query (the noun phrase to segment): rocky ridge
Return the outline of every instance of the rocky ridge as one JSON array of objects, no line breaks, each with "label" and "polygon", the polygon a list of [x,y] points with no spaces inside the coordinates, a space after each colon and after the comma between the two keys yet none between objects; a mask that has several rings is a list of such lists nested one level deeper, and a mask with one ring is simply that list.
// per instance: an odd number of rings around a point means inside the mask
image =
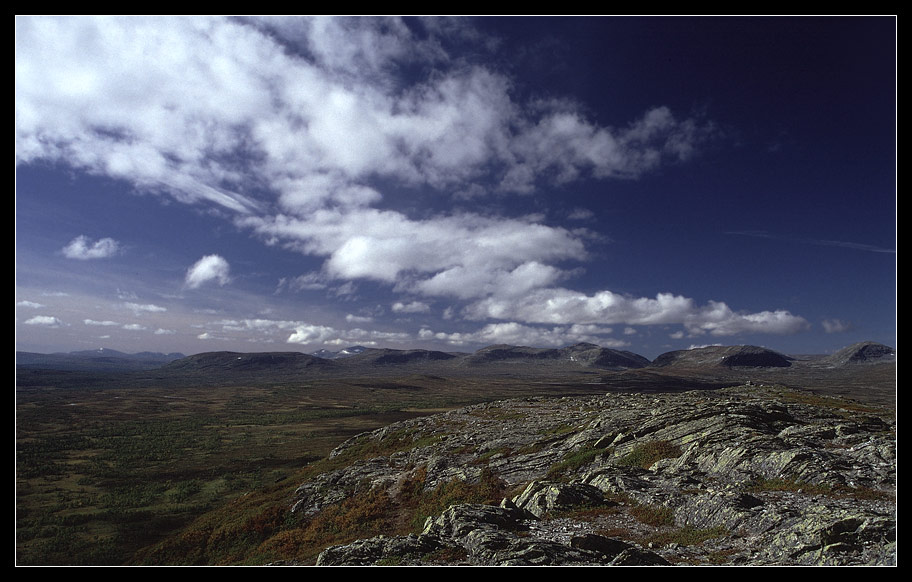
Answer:
[{"label": "rocky ridge", "polygon": [[[648,565],[687,564],[784,565],[892,565],[896,563],[896,527],[895,420],[886,411],[782,388],[749,384],[732,388],[671,393],[610,393],[599,396],[521,399],[482,404],[391,425],[350,439],[331,454],[335,458],[360,458],[342,468],[324,473],[298,487],[291,511],[303,519],[347,498],[381,492],[394,501],[407,483],[419,482],[425,492],[447,483],[496,479],[507,492],[499,505],[457,504],[428,517],[420,533],[364,539],[323,550],[317,565],[440,564],[485,565]],[[392,453],[363,459],[351,453],[395,440],[404,444]]]}]

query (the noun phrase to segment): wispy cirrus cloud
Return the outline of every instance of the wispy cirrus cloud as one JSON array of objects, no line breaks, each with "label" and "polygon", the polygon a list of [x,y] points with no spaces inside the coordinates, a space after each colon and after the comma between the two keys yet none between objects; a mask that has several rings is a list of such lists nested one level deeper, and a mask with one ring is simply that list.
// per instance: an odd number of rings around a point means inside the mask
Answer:
[{"label": "wispy cirrus cloud", "polygon": [[836,247],[869,252],[895,254],[897,250],[867,244],[845,241],[822,239],[804,238],[787,235],[771,233],[764,231],[729,231],[724,234],[730,235],[752,237],[814,245]]},{"label": "wispy cirrus cloud", "polygon": [[851,322],[847,322],[839,319],[831,318],[822,321],[821,324],[826,333],[843,333],[851,330],[855,327]]},{"label": "wispy cirrus cloud", "polygon": [[167,311],[167,308],[154,304],[143,304],[132,302],[127,302],[122,305],[128,309],[134,312],[134,314],[139,315],[145,313],[159,313]]}]

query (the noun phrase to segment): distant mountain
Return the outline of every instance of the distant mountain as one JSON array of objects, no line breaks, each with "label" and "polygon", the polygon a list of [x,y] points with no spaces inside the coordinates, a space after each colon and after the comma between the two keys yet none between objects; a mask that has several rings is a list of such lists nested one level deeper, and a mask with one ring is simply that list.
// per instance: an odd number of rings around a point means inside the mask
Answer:
[{"label": "distant mountain", "polygon": [[571,360],[585,363],[592,367],[605,369],[628,368],[640,368],[648,366],[651,362],[646,358],[638,354],[628,351],[621,351],[602,347],[589,343],[581,343],[558,350],[561,355]]},{"label": "distant mountain", "polygon": [[894,348],[879,343],[867,341],[854,344],[840,350],[822,360],[826,363],[833,366],[841,366],[857,364],[863,364],[887,362],[895,361],[895,352]]},{"label": "distant mountain", "polygon": [[172,353],[166,354],[154,352],[142,352],[134,354],[129,354],[105,348],[100,348],[96,350],[87,350],[64,353],[45,354],[30,352],[16,352],[16,367],[49,370],[107,372],[132,371],[154,369],[186,356],[180,353]]},{"label": "distant mountain", "polygon": [[360,354],[370,349],[359,345],[349,347],[336,352],[324,349],[323,349],[310,353],[314,356],[325,359],[341,359]]},{"label": "distant mountain", "polygon": [[712,346],[667,352],[657,357],[652,363],[651,367],[666,367],[670,366],[691,367],[791,367],[792,358],[766,348],[747,345],[735,346]]},{"label": "distant mountain", "polygon": [[499,344],[483,348],[465,358],[467,363],[477,365],[500,363],[514,363],[518,364],[534,362],[541,363],[575,363],[581,366],[606,369],[641,368],[650,364],[649,360],[637,354],[605,348],[589,343],[581,343],[559,349],[547,348],[537,348]]},{"label": "distant mountain", "polygon": [[294,372],[312,369],[321,369],[334,365],[329,361],[319,357],[298,352],[273,352],[253,353],[231,352],[209,352],[192,355],[172,362],[161,369],[167,372],[209,373],[242,372]]},{"label": "distant mountain", "polygon": [[347,357],[345,363],[347,365],[375,365],[382,366],[437,362],[451,360],[457,358],[456,354],[438,351],[418,349],[404,350],[367,348],[357,354]]}]

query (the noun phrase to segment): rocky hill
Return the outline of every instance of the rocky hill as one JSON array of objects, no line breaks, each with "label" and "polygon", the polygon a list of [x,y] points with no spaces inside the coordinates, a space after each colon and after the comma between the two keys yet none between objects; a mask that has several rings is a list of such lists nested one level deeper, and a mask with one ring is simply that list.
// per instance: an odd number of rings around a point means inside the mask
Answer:
[{"label": "rocky hill", "polygon": [[656,358],[651,365],[657,367],[673,366],[690,367],[785,367],[791,366],[791,358],[775,351],[760,347],[745,345],[736,346],[711,346],[686,350],[679,350],[665,353]]},{"label": "rocky hill", "polygon": [[874,342],[861,342],[849,346],[825,358],[824,362],[829,365],[836,366],[891,362],[895,360],[895,350],[888,346]]},{"label": "rocky hill", "polygon": [[564,367],[570,369],[590,368],[607,369],[634,369],[648,366],[650,362],[644,357],[628,351],[620,351],[602,347],[589,343],[580,343],[562,348],[537,348],[504,344],[491,345],[463,356],[461,360],[466,366],[487,366],[517,364],[534,365],[553,367]]},{"label": "rocky hill", "polygon": [[240,373],[271,373],[296,372],[313,369],[326,369],[333,366],[334,362],[317,357],[297,352],[270,352],[254,353],[232,352],[207,352],[186,357],[172,362],[161,368],[163,371],[173,373],[189,373],[193,374],[208,373],[218,374],[227,372]]},{"label": "rocky hill", "polygon": [[405,499],[483,483],[505,492],[499,504],[455,503],[429,516],[415,534],[380,535],[326,548],[317,558],[318,565],[430,564],[499,565],[646,565],[691,564],[786,565],[890,565],[896,563],[896,427],[890,415],[852,402],[818,397],[778,387],[754,385],[670,394],[607,394],[602,396],[526,399],[488,403],[396,424],[352,438],[329,456],[338,466],[300,485],[288,506],[289,517],[305,525],[345,503],[382,499],[385,507],[407,506]]},{"label": "rocky hill", "polygon": [[416,364],[423,364],[451,360],[459,356],[453,354],[439,351],[418,349],[410,350],[380,349],[365,349],[360,353],[347,357],[345,364],[352,367],[357,366],[382,366]]},{"label": "rocky hill", "polygon": [[311,353],[311,355],[326,359],[341,359],[360,354],[369,349],[363,346],[350,346],[350,347],[337,351],[333,351],[325,349],[321,349]]}]

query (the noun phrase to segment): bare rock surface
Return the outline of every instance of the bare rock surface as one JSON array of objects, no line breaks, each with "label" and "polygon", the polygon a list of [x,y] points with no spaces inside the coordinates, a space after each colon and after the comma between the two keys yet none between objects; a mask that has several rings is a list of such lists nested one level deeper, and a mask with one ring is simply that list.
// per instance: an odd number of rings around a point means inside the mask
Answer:
[{"label": "bare rock surface", "polygon": [[732,388],[671,393],[612,393],[598,396],[524,399],[488,403],[398,423],[351,439],[332,452],[337,459],[394,438],[405,444],[394,453],[356,461],[300,485],[292,510],[306,516],[351,496],[382,488],[394,499],[399,485],[418,468],[426,473],[426,489],[457,480],[476,482],[486,470],[501,480],[510,492],[499,505],[457,504],[428,519],[422,531],[408,536],[381,536],[325,549],[317,565],[431,564],[430,556],[450,555],[447,563],[469,565],[655,565],[686,564],[789,565],[896,565],[896,438],[893,412],[848,401],[818,397],[775,386],[746,385]]}]

